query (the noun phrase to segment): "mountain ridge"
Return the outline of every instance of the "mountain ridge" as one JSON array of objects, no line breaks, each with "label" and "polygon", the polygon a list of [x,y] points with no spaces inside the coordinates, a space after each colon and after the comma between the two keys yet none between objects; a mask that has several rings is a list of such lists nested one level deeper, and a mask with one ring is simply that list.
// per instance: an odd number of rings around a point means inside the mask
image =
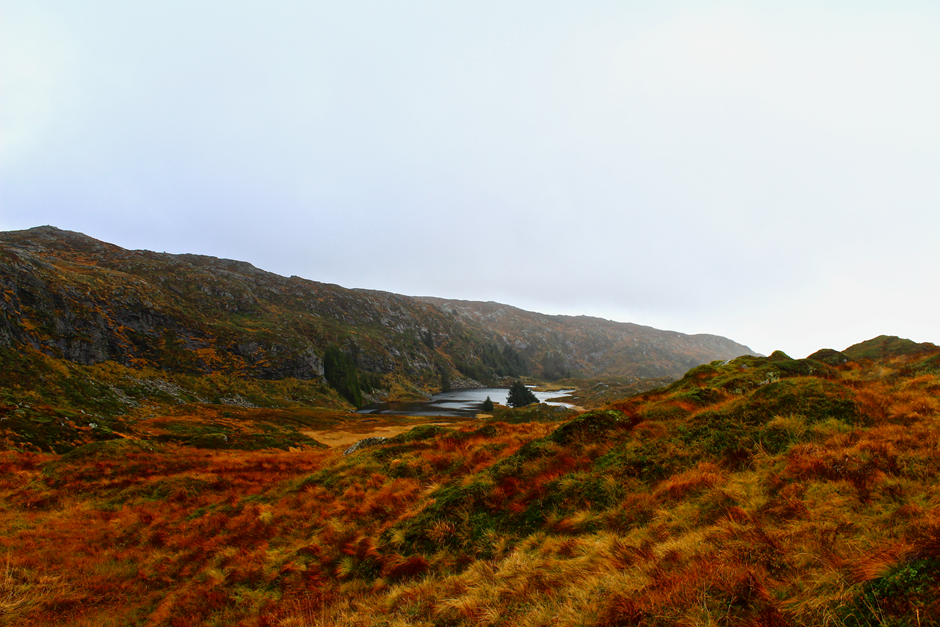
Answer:
[{"label": "mountain ridge", "polygon": [[[666,347],[679,338],[691,354],[685,363],[676,364],[676,369],[684,371],[693,366],[708,361],[705,356],[709,351],[719,354],[740,350],[742,346],[721,336],[710,334],[689,334],[626,322],[619,322],[598,317],[582,315],[576,316],[532,312],[501,303],[425,297],[416,297],[420,300],[434,304],[445,310],[485,325],[505,338],[511,338],[517,342],[539,345],[544,356],[543,371],[574,367],[588,376],[612,375],[652,377],[675,374],[650,367],[638,367],[642,357],[655,352],[658,357],[665,358]],[[573,338],[580,341],[568,346],[570,354],[561,356],[563,343]],[[556,334],[554,341],[539,331],[547,329]],[[640,345],[639,333],[646,335],[648,340]],[[595,356],[606,347],[607,352],[602,359]],[[758,355],[745,346],[745,354]]]},{"label": "mountain ridge", "polygon": [[528,374],[544,380],[566,375],[649,377],[680,376],[693,365],[753,353],[748,347],[717,336],[696,336],[588,317],[553,316],[493,303],[503,321],[487,320],[453,301],[431,297],[411,297],[378,290],[356,289],[268,272],[247,262],[191,253],[177,254],[127,249],[75,232],[46,226],[0,233],[0,346],[23,346],[85,366],[114,361],[131,368],[149,367],[192,375],[227,374],[261,380],[315,380],[324,376],[323,355],[333,345],[351,360],[362,375],[373,377],[378,387],[393,395],[419,395],[445,388],[452,379],[495,383],[502,377]]}]

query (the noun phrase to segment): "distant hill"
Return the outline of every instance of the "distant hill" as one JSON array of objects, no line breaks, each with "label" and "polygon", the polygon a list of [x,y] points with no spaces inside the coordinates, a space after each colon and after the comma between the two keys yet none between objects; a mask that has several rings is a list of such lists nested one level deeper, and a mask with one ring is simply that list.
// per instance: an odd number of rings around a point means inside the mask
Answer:
[{"label": "distant hill", "polygon": [[[238,386],[231,381],[276,382],[290,380],[309,382],[306,402],[323,393],[317,386],[329,369],[323,358],[333,349],[356,370],[368,399],[371,390],[398,397],[419,396],[452,385],[494,384],[503,378],[527,375],[541,379],[570,375],[678,376],[697,364],[754,353],[747,347],[716,336],[695,336],[585,317],[548,316],[493,303],[469,303],[354,289],[266,272],[244,262],[191,254],[178,255],[126,249],[77,233],[46,226],[0,234],[0,347],[8,359],[21,359],[25,350],[84,367],[111,362],[129,370],[149,369],[169,376],[197,378],[212,389],[197,394],[194,382],[173,381],[190,392],[177,394],[179,402],[229,397]],[[117,393],[106,388],[84,396],[94,399],[111,398]],[[270,384],[250,402],[260,405],[269,402]],[[51,387],[43,393],[67,394]]]},{"label": "distant hill", "polygon": [[940,349],[939,347],[931,343],[916,343],[908,339],[882,335],[867,341],[856,344],[842,351],[846,356],[854,360],[870,359],[874,360],[933,352]]},{"label": "distant hill", "polygon": [[727,359],[743,355],[757,355],[750,348],[716,335],[690,335],[629,323],[623,323],[585,316],[546,315],[492,302],[476,302],[425,297],[418,299],[433,304],[448,312],[456,313],[461,319],[472,322],[517,348],[535,363],[538,371],[547,378],[575,375],[594,376],[628,376],[641,377],[680,376],[690,368],[715,359]]}]

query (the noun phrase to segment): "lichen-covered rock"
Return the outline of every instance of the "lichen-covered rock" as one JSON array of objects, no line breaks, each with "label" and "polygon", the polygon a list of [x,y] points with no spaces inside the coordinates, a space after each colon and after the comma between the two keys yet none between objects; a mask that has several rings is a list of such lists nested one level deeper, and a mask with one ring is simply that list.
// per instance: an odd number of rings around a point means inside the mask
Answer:
[{"label": "lichen-covered rock", "polygon": [[344,455],[349,455],[362,449],[378,445],[386,441],[388,439],[384,437],[371,437],[360,440],[344,451]]}]

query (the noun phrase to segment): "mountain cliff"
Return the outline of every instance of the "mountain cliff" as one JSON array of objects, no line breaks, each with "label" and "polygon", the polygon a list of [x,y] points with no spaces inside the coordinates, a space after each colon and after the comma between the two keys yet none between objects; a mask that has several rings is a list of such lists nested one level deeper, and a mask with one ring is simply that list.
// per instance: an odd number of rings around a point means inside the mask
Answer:
[{"label": "mountain cliff", "polygon": [[192,254],[178,255],[126,249],[81,234],[47,226],[0,234],[0,346],[14,352],[29,349],[51,358],[85,366],[113,362],[130,369],[146,368],[189,376],[223,375],[254,381],[319,381],[324,375],[324,354],[335,347],[374,388],[400,395],[421,394],[455,384],[494,383],[501,377],[528,374],[542,378],[573,375],[679,376],[690,367],[716,359],[726,359],[753,352],[745,346],[714,336],[694,336],[584,317],[547,316],[502,305],[410,297],[377,291],[350,289],[295,277],[287,278],[258,269],[249,263]]}]

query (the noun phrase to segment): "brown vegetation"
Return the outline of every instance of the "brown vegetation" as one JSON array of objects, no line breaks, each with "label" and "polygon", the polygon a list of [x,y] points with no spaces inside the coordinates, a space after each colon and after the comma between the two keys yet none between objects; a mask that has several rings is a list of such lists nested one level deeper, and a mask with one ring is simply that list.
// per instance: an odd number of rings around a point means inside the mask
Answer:
[{"label": "brown vegetation", "polygon": [[153,438],[96,441],[64,454],[6,451],[0,457],[0,625],[291,625],[481,625],[806,625],[937,625],[940,614],[940,376],[934,347],[918,351],[832,365],[815,361],[749,357],[701,366],[668,387],[646,392],[566,422],[547,419],[511,424],[512,410],[500,410],[501,422],[473,421],[453,426],[419,426],[347,457],[338,449],[214,450]]}]

